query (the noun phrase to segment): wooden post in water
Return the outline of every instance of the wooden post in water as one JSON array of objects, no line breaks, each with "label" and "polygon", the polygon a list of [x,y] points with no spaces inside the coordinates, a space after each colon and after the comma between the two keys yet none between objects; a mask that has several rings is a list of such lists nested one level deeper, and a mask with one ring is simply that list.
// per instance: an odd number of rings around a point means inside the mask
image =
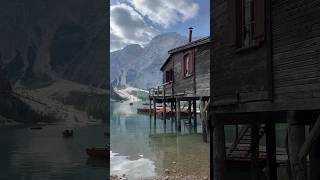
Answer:
[{"label": "wooden post in water", "polygon": [[202,130],[203,140],[204,142],[208,142],[207,139],[207,124],[206,119],[205,108],[204,110],[205,106],[205,102],[203,97],[201,97],[200,100],[200,116],[202,124]]},{"label": "wooden post in water", "polygon": [[174,102],[171,102],[171,117],[173,115],[173,111],[174,107],[172,106],[174,106]]},{"label": "wooden post in water", "polygon": [[151,112],[152,108],[151,101],[151,97],[149,95],[149,115],[151,118],[152,114],[152,110]]},{"label": "wooden post in water", "polygon": [[191,100],[188,100],[188,113],[189,125],[191,125],[191,120],[192,116],[191,109]]},{"label": "wooden post in water", "polygon": [[154,95],[153,100],[153,107],[154,105],[153,109],[154,119],[156,119],[156,98]]},{"label": "wooden post in water", "polygon": [[300,148],[303,144],[305,139],[305,126],[298,123],[298,121],[296,117],[296,111],[289,111],[287,112],[288,132],[288,147],[290,163],[291,168],[291,172],[293,180],[307,180],[306,161],[305,157],[301,160],[299,160],[298,155]]},{"label": "wooden post in water", "polygon": [[166,105],[165,92],[165,86],[163,86],[163,100],[162,98],[163,102],[163,112],[162,113],[164,114],[162,114],[165,121],[166,117]]},{"label": "wooden post in water", "polygon": [[266,141],[267,159],[267,180],[277,180],[277,170],[276,153],[276,139],[275,122],[272,120],[274,119],[266,119]]},{"label": "wooden post in water", "polygon": [[225,140],[225,134],[223,121],[216,116],[217,115],[212,115],[211,118],[212,123],[213,130],[212,128],[213,134],[213,139],[209,142],[213,143],[211,147],[213,148],[213,153],[211,169],[213,166],[213,177],[211,177],[211,179],[218,180],[225,180],[226,164],[226,159]]},{"label": "wooden post in water", "polygon": [[178,131],[181,131],[181,112],[180,99],[177,98],[176,101],[176,117],[178,118],[176,118],[178,125]]},{"label": "wooden post in water", "polygon": [[164,99],[163,101],[163,116],[164,120],[166,116],[166,103]]},{"label": "wooden post in water", "polygon": [[196,104],[196,100],[193,100],[193,110],[194,118],[194,122],[193,126],[194,124],[194,130],[196,134],[197,131],[197,119]]},{"label": "wooden post in water", "polygon": [[259,180],[259,127],[257,123],[252,123],[251,126],[251,162],[251,180]]}]

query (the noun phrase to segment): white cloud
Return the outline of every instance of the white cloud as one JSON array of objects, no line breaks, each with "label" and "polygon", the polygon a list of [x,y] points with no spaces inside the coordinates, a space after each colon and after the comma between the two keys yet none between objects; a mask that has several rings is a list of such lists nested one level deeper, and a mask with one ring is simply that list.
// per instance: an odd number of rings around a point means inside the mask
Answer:
[{"label": "white cloud", "polygon": [[110,29],[111,51],[117,50],[122,48],[126,45],[131,44],[138,44],[143,45],[149,42],[158,32],[151,26],[146,23],[143,18],[138,12],[128,5],[124,3],[118,3],[120,4],[110,5]]},{"label": "white cloud", "polygon": [[194,17],[198,14],[199,9],[199,5],[192,0],[128,0],[129,3],[132,4],[135,9],[144,16],[148,17],[152,22],[165,27],[166,28],[167,28],[179,22],[184,22]]}]

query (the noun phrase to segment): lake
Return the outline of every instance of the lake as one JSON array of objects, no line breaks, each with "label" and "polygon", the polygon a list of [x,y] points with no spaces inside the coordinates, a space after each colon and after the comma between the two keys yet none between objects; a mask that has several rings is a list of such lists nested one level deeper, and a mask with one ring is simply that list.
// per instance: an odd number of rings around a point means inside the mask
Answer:
[{"label": "lake", "polygon": [[[111,148],[110,169],[111,175],[115,175],[122,176],[124,173],[129,180],[142,179],[149,177],[168,175],[173,176],[179,175],[186,176],[195,176],[208,177],[210,170],[209,163],[210,154],[209,143],[204,143],[202,139],[202,129],[199,116],[196,127],[192,125],[190,126],[187,119],[182,119],[181,132],[177,131],[176,119],[168,117],[165,121],[159,116],[155,119],[147,114],[137,114],[137,108],[142,106],[143,102],[137,102],[131,107],[127,101],[122,103],[116,102],[111,102],[110,126],[111,138],[110,136]],[[277,136],[277,147],[284,148],[286,130],[286,126],[281,124],[276,126]],[[237,179],[242,180],[250,179],[250,168],[247,172],[239,171],[234,171],[227,174],[228,179]],[[225,126],[226,138],[227,143],[233,142],[235,135],[235,126]],[[278,175],[280,180],[287,180],[286,167],[278,168]],[[264,137],[261,141],[262,147],[265,143]]]},{"label": "lake", "polygon": [[63,138],[61,133],[66,127],[63,123],[61,124],[44,126],[42,130],[32,130],[28,127],[24,126],[10,127],[0,127],[0,143],[1,147],[0,152],[0,180],[73,180],[86,180],[90,179],[99,180],[105,180],[109,175],[107,173],[106,160],[97,160],[89,158],[88,157],[85,151],[85,147],[98,146],[105,146],[107,143],[107,138],[103,136],[107,129],[106,124],[88,125],[78,127],[74,126],[74,136],[71,138]]},{"label": "lake", "polygon": [[139,179],[147,177],[158,176],[165,174],[164,170],[168,169],[171,175],[178,175],[209,176],[209,144],[202,141],[201,126],[199,119],[196,129],[188,124],[188,120],[184,120],[181,126],[181,132],[176,130],[177,125],[175,120],[167,117],[166,121],[159,118],[155,120],[148,115],[137,113],[137,108],[141,106],[143,102],[135,103],[130,107],[128,102],[118,103],[115,102],[111,104],[111,114],[110,129],[111,135],[110,139],[111,145],[111,152],[110,166],[111,175],[119,175],[126,174],[129,179]]}]

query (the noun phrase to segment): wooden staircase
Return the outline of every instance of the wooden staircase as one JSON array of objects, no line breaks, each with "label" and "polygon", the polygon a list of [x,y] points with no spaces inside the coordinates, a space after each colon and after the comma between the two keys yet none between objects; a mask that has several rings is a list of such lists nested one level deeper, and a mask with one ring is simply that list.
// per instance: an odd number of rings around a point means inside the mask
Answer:
[{"label": "wooden staircase", "polygon": [[[231,146],[228,152],[227,153],[227,158],[238,159],[246,159],[250,158],[251,154],[251,139],[251,129],[250,125],[246,125],[242,127],[238,136]],[[259,130],[259,139],[264,136],[265,132],[265,125],[260,125]]]}]

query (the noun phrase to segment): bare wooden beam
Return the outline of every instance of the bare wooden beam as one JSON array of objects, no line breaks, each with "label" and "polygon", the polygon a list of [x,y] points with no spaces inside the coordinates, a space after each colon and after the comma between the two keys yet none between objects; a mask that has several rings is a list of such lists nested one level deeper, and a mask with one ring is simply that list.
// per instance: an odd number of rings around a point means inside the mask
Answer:
[{"label": "bare wooden beam", "polygon": [[197,131],[197,117],[196,104],[196,100],[193,100],[193,110],[194,118],[194,122],[193,126],[194,124],[194,130],[196,134]]},{"label": "bare wooden beam", "polygon": [[298,157],[300,161],[305,158],[310,151],[310,150],[312,146],[316,141],[319,138],[320,134],[320,116],[319,116],[316,121],[316,122],[311,130],[311,131],[306,140],[303,144],[299,152]]},{"label": "bare wooden beam", "polygon": [[176,117],[178,118],[176,118],[178,125],[178,131],[181,131],[181,112],[180,99],[177,98],[176,103]]},{"label": "bare wooden beam", "polygon": [[291,172],[293,180],[307,180],[306,171],[306,160],[304,157],[301,161],[298,156],[298,155],[300,148],[304,142],[305,138],[305,126],[298,123],[298,121],[296,117],[296,112],[294,111],[288,111],[287,113],[288,129],[288,147],[290,163],[291,168]]},{"label": "bare wooden beam", "polygon": [[207,123],[206,116],[204,108],[205,108],[205,102],[203,98],[200,98],[200,114],[201,112],[200,116],[202,124],[202,130],[203,140],[204,142],[208,142],[207,137]]},{"label": "bare wooden beam", "polygon": [[151,118],[152,114],[151,111],[152,113],[151,109],[152,111],[151,98],[149,98],[149,114]]},{"label": "bare wooden beam", "polygon": [[216,180],[225,180],[226,164],[226,158],[225,141],[225,137],[224,126],[223,121],[219,120],[217,116],[211,115],[213,124],[212,127],[214,128],[212,129],[213,133],[213,138],[211,142],[213,143],[213,169],[213,179]]},{"label": "bare wooden beam", "polygon": [[275,123],[273,119],[266,119],[266,141],[267,159],[267,180],[277,180],[277,168],[276,151],[276,138]]},{"label": "bare wooden beam", "polygon": [[189,100],[188,103],[188,117],[189,123],[191,126],[191,120],[192,116],[191,109],[191,100]]},{"label": "bare wooden beam", "polygon": [[156,99],[157,98],[153,97],[153,104],[154,108],[153,106],[153,111],[154,119],[156,119]]},{"label": "bare wooden beam", "polygon": [[310,180],[319,180],[320,178],[320,154],[319,156],[320,148],[320,139],[317,139],[315,143],[312,146],[309,154],[310,162]]},{"label": "bare wooden beam", "polygon": [[250,145],[251,153],[251,180],[259,180],[259,129],[257,124],[256,123],[252,123],[251,126],[251,147]]}]

